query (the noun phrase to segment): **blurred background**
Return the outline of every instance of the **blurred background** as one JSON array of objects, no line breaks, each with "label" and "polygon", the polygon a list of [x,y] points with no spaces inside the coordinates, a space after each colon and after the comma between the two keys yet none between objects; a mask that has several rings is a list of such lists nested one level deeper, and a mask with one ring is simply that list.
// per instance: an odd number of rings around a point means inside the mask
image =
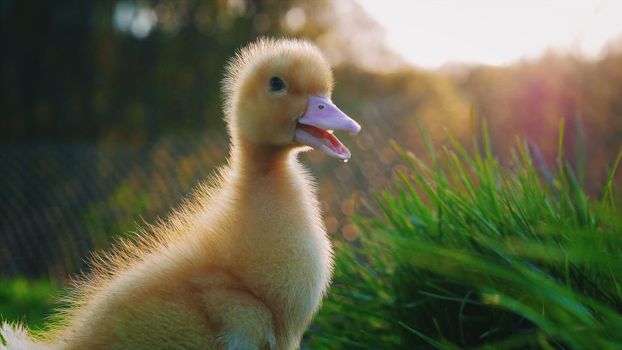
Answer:
[{"label": "blurred background", "polygon": [[417,132],[417,119],[422,121],[436,144],[448,143],[448,132],[467,145],[476,140],[484,120],[489,126],[493,148],[499,160],[511,166],[510,150],[519,137],[529,142],[541,168],[554,165],[557,154],[557,134],[561,119],[565,122],[564,152],[591,193],[598,197],[609,166],[622,145],[622,27],[614,17],[622,12],[615,2],[585,1],[576,6],[554,1],[499,5],[489,1],[424,1],[414,2],[365,0],[313,1],[250,0],[40,1],[0,0],[0,270],[3,277],[51,278],[62,283],[86,266],[84,262],[92,250],[106,249],[117,236],[125,236],[163,216],[226,159],[227,139],[222,121],[220,83],[226,61],[241,46],[260,36],[288,36],[309,38],[323,50],[334,67],[337,83],[333,99],[341,108],[360,122],[364,132],[355,138],[342,138],[354,153],[352,161],[343,165],[314,151],[301,157],[319,179],[321,200],[330,234],[354,242],[358,233],[351,216],[374,214],[370,194],[387,188],[396,171],[404,167],[388,141],[394,140],[408,150],[421,151],[423,144]]}]

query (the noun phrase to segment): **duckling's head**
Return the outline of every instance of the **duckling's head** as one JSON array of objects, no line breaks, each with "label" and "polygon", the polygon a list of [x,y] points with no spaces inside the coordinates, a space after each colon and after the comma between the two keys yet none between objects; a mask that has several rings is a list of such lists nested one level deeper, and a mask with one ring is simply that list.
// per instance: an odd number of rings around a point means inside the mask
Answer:
[{"label": "duckling's head", "polygon": [[223,87],[226,96],[225,109],[226,120],[234,146],[276,151],[294,149],[305,145],[320,150],[331,156],[344,160],[350,159],[350,151],[333,135],[333,131],[344,131],[351,134],[357,134],[361,127],[335,106],[330,99],[333,85],[333,76],[328,64],[318,49],[310,42],[293,39],[261,39],[240,50],[228,65]]}]

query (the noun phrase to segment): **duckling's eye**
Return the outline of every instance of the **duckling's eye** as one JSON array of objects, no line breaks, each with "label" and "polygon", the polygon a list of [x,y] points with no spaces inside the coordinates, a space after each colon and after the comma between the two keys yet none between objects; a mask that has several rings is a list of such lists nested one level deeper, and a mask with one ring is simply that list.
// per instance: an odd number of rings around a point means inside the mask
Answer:
[{"label": "duckling's eye", "polygon": [[279,92],[285,90],[287,86],[286,85],[284,81],[281,78],[277,77],[272,77],[269,82],[269,87],[272,92]]}]

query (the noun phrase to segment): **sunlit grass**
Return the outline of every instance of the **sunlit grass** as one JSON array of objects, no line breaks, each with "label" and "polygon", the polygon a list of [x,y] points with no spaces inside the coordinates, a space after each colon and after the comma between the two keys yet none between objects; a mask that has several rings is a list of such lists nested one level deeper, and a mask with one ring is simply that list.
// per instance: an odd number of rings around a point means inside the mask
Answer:
[{"label": "sunlit grass", "polygon": [[512,168],[502,167],[492,154],[486,131],[481,151],[476,144],[470,152],[457,142],[448,148],[436,149],[427,141],[429,162],[394,145],[409,167],[391,191],[379,194],[376,199],[382,210],[382,217],[358,220],[361,235],[358,244],[339,244],[336,250],[337,261],[335,282],[314,326],[308,334],[310,348],[340,349],[487,348],[602,349],[620,348],[622,343],[622,220],[618,196],[613,188],[613,175],[620,159],[619,154],[599,198],[589,198],[561,153],[563,132],[562,124],[556,174],[544,174],[534,163],[527,146],[520,142],[515,149]]},{"label": "sunlit grass", "polygon": [[51,313],[54,306],[58,305],[59,286],[50,280],[44,279],[33,281],[22,278],[0,278],[0,314],[2,321],[17,322],[23,322],[33,329],[41,329],[45,324],[45,318]]}]

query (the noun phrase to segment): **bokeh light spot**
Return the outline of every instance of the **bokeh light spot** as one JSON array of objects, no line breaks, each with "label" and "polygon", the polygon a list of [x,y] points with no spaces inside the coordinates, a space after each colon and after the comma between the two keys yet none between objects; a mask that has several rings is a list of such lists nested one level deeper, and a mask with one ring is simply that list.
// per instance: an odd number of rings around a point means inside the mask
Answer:
[{"label": "bokeh light spot", "polygon": [[360,232],[358,228],[355,224],[351,223],[347,223],[349,224],[344,225],[342,229],[342,234],[344,238],[348,241],[352,241],[358,238]]},{"label": "bokeh light spot", "polygon": [[113,16],[113,25],[116,30],[129,33],[139,39],[143,39],[148,36],[157,23],[158,18],[155,11],[151,8],[146,6],[128,2],[118,2],[115,8]]},{"label": "bokeh light spot", "polygon": [[297,32],[301,30],[304,26],[306,22],[306,17],[305,13],[303,9],[299,7],[293,7],[286,13],[285,20],[285,24],[288,30],[292,32]]}]

